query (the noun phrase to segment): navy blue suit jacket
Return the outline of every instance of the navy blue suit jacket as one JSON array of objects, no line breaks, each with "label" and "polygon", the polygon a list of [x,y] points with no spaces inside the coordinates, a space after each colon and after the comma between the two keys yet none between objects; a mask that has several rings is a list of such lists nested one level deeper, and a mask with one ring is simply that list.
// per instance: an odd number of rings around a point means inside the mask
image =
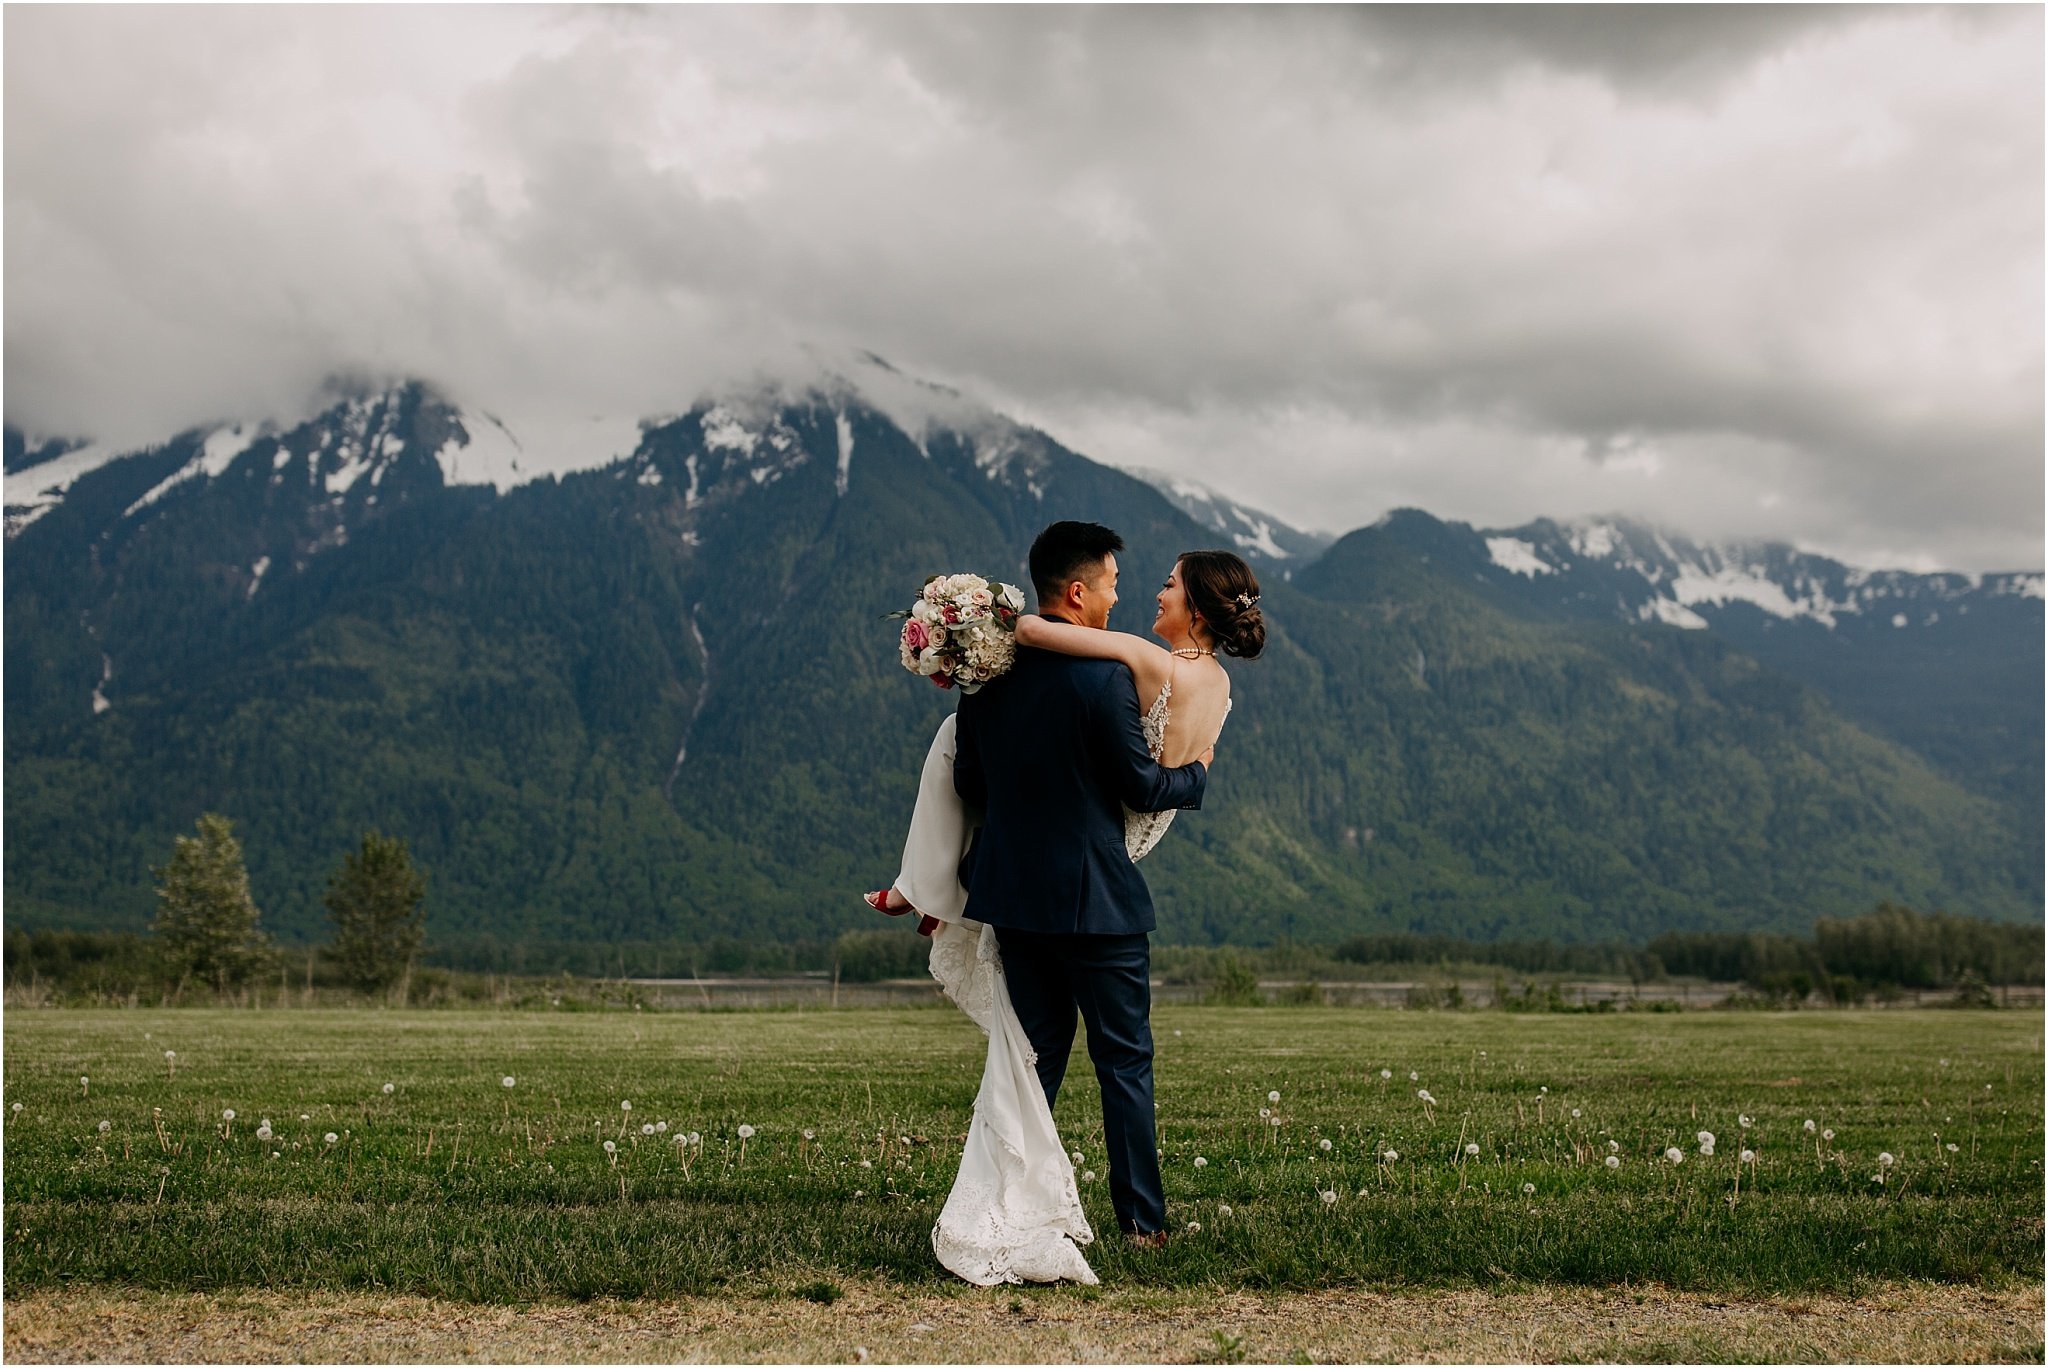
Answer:
[{"label": "navy blue suit jacket", "polygon": [[958,704],[954,782],[963,799],[982,810],[986,818],[961,872],[969,892],[966,915],[997,927],[1045,933],[1126,934],[1150,932],[1156,923],[1148,888],[1127,853],[1123,808],[1146,811],[1199,807],[1206,783],[1206,768],[1198,762],[1169,770],[1151,759],[1145,744],[1133,677],[1122,663],[1019,648],[1012,670]]}]

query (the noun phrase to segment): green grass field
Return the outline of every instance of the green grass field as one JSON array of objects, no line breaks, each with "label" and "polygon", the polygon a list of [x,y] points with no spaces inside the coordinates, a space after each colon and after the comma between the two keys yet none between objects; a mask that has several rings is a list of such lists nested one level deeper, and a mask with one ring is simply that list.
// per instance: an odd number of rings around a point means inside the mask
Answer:
[{"label": "green grass field", "polygon": [[[952,1177],[979,1075],[983,1038],[954,1010],[938,1008],[798,1013],[14,1011],[5,1020],[5,1264],[10,1296],[63,1286],[393,1292],[480,1302],[773,1292],[831,1300],[839,1279],[943,1292],[927,1234]],[[1690,1013],[1565,1016],[1301,1009],[1162,1008],[1155,1013],[1159,1115],[1173,1243],[1155,1254],[1100,1237],[1089,1253],[1106,1287],[1276,1289],[1566,1284],[1758,1293],[1843,1292],[1904,1279],[2005,1287],[2040,1282],[2043,1256],[2043,1017],[2037,1012]],[[1079,1050],[1056,1116],[1087,1172],[1083,1197],[1099,1236],[1114,1234],[1093,1075]]]}]

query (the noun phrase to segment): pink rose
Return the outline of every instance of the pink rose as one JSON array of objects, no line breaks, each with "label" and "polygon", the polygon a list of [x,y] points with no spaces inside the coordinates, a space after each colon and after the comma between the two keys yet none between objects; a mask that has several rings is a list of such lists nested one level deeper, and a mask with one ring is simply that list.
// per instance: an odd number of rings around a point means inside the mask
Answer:
[{"label": "pink rose", "polygon": [[926,626],[923,622],[913,619],[905,624],[903,635],[905,644],[912,650],[923,650],[929,643],[929,636]]}]

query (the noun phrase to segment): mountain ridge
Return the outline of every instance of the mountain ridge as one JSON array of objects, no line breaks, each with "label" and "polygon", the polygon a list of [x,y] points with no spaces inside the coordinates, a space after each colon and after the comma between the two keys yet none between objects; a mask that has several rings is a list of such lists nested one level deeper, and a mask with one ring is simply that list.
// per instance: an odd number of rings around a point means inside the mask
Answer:
[{"label": "mountain ridge", "polygon": [[[317,934],[325,866],[368,825],[408,835],[435,878],[440,934],[601,940],[822,934],[869,923],[850,895],[890,867],[929,733],[951,698],[902,675],[880,618],[933,569],[1021,573],[1030,535],[1057,516],[1099,516],[1126,535],[1127,583],[1214,535],[1154,488],[956,394],[902,376],[892,416],[854,387],[733,391],[638,425],[629,453],[499,486],[514,452],[481,458],[483,421],[421,384],[356,397],[284,432],[198,430],[84,471],[7,541],[7,814],[18,838],[4,877],[23,924],[138,925],[149,913],[147,867],[204,808],[242,820],[258,895],[289,939]],[[1270,658],[1236,669],[1238,704],[1210,802],[1147,862],[1169,938],[1218,941],[1413,929],[1588,939],[1677,927],[1794,926],[1886,898],[2036,916],[2040,883],[2015,802],[1967,790],[1909,748],[1859,728],[1827,695],[1737,651],[1717,633],[1571,612],[1503,576],[1478,532],[1415,512],[1351,533],[1289,579],[1267,575]]]}]

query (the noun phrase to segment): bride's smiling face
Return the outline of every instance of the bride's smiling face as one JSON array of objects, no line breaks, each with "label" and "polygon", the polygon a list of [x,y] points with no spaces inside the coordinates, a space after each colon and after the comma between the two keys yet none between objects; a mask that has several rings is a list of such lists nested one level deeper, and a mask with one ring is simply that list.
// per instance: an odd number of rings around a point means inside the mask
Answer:
[{"label": "bride's smiling face", "polygon": [[1194,620],[1180,576],[1180,567],[1177,561],[1156,597],[1157,614],[1151,629],[1154,635],[1170,643],[1190,638],[1193,629]]}]

